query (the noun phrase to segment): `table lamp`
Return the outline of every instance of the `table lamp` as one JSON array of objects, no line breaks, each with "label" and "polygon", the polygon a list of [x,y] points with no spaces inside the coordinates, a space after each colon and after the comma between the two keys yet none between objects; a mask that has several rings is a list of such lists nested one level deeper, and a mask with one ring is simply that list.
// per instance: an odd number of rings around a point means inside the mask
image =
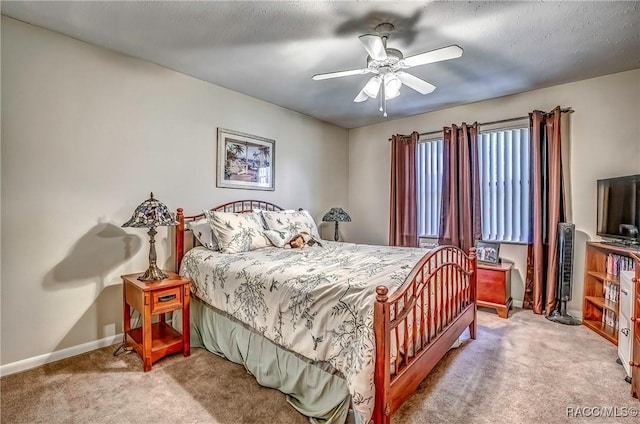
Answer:
[{"label": "table lamp", "polygon": [[337,207],[333,207],[330,211],[325,214],[322,221],[327,222],[335,222],[335,227],[334,240],[338,241],[339,237],[338,228],[338,222],[351,222],[350,216],[341,208]]},{"label": "table lamp", "polygon": [[157,259],[156,254],[154,237],[158,232],[154,229],[158,226],[169,226],[178,224],[171,215],[167,207],[162,203],[153,197],[153,193],[151,193],[150,198],[141,203],[135,210],[130,220],[124,223],[121,227],[138,227],[149,228],[148,234],[150,238],[149,267],[144,274],[138,277],[138,280],[144,281],[161,280],[167,278],[167,275],[160,270],[155,263]]}]

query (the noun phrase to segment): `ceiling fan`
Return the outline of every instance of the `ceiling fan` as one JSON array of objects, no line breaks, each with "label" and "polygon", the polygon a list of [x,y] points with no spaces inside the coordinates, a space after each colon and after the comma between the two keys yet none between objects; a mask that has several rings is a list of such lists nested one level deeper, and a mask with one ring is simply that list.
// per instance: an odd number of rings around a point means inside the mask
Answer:
[{"label": "ceiling fan", "polygon": [[380,110],[386,118],[386,100],[397,97],[400,93],[400,89],[403,84],[424,95],[433,92],[436,87],[428,82],[406,72],[404,70],[412,67],[462,57],[463,49],[456,45],[446,47],[410,56],[405,58],[399,50],[387,47],[387,40],[390,33],[395,29],[391,23],[382,23],[375,28],[377,34],[368,34],[358,37],[368,53],[366,68],[318,74],[312,76],[312,80],[321,80],[354,75],[374,74],[354,99],[354,102],[362,102],[370,98],[377,98],[380,92]]}]

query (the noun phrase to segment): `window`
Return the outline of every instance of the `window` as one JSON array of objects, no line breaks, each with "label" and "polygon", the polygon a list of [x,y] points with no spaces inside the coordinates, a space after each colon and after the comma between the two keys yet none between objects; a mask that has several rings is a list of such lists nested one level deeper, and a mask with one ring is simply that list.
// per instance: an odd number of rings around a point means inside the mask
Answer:
[{"label": "window", "polygon": [[417,146],[416,159],[417,187],[418,197],[417,201],[418,217],[418,233],[419,237],[428,238],[437,238],[440,222],[441,195],[442,191],[443,159],[443,140],[441,134],[439,138],[419,142]]},{"label": "window", "polygon": [[[528,243],[530,235],[530,172],[529,157],[530,147],[528,123],[519,122],[509,128],[481,129],[478,139],[479,171],[481,194],[482,239],[490,241]],[[416,156],[418,223],[418,236],[424,238],[437,238],[439,233],[443,167],[443,140],[440,134],[434,138],[422,140],[418,143]]]},{"label": "window", "polygon": [[505,128],[480,132],[478,137],[479,173],[480,178],[481,196],[482,236],[483,240],[525,243],[529,241],[530,191],[530,168],[529,161],[530,143],[528,126],[513,128]]}]

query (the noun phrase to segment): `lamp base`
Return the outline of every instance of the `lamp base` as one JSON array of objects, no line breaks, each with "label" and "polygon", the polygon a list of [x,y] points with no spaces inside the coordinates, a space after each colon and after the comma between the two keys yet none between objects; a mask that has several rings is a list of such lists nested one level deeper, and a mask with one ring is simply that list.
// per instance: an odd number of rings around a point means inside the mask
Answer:
[{"label": "lamp base", "polygon": [[137,279],[141,281],[153,281],[166,279],[168,276],[161,270],[155,265],[150,265],[143,275],[139,276]]},{"label": "lamp base", "polygon": [[157,233],[154,227],[150,227],[148,234],[150,237],[149,244],[150,242],[149,261],[149,267],[144,274],[137,278],[141,281],[154,281],[166,279],[167,275],[165,274],[157,267],[156,262],[157,259],[155,247],[155,241],[154,237]]}]

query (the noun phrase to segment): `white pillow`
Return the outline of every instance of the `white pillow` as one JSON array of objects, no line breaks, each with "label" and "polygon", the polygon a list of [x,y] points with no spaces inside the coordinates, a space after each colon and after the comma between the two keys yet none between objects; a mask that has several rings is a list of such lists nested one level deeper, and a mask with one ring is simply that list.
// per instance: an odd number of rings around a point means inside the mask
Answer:
[{"label": "white pillow", "polygon": [[271,245],[270,240],[263,234],[263,227],[254,213],[243,213],[221,212],[205,210],[205,214],[213,231],[221,252],[226,253],[238,253],[257,249]]},{"label": "white pillow", "polygon": [[263,229],[268,229],[266,223],[262,214],[263,210],[261,209],[253,209],[253,213],[259,221],[263,226]]},{"label": "white pillow", "polygon": [[204,218],[196,221],[192,221],[188,223],[188,226],[200,244],[208,249],[217,251],[219,248],[212,229],[209,222],[208,218]]},{"label": "white pillow", "polygon": [[319,240],[321,240],[317,226],[313,218],[308,210],[304,210],[298,211],[301,213],[305,215],[306,215],[311,227],[312,232],[311,230],[310,234],[315,237]]},{"label": "white pillow", "polygon": [[309,212],[305,210],[299,211],[262,211],[262,215],[269,229],[296,234],[304,231],[316,238],[320,239],[317,227]]},{"label": "white pillow", "polygon": [[264,233],[268,238],[273,245],[280,248],[283,248],[288,245],[289,242],[292,238],[292,234],[287,231],[269,230],[265,230]]}]

